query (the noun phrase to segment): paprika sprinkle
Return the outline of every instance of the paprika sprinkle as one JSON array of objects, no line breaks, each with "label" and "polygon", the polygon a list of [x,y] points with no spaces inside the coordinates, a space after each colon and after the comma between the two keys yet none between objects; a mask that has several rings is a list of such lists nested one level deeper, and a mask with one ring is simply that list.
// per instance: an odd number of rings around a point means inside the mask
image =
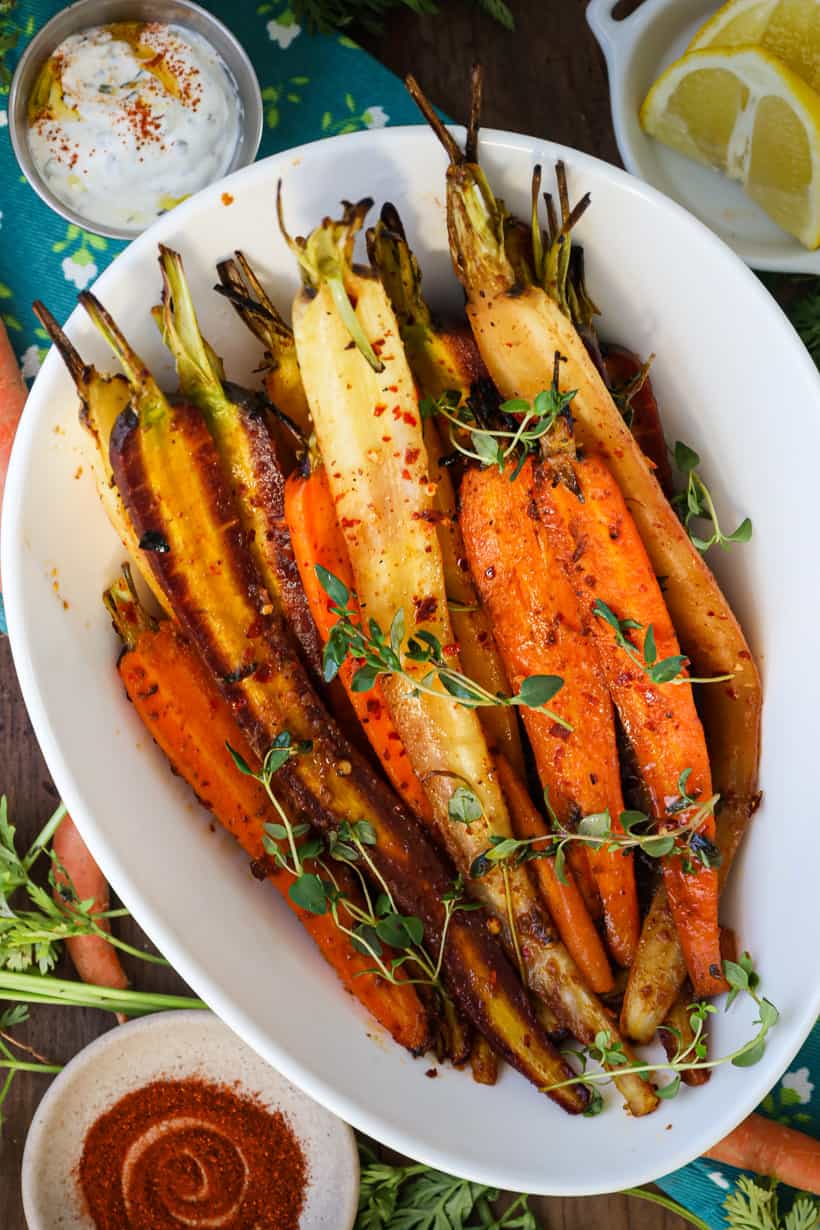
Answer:
[{"label": "paprika sprinkle", "polygon": [[125,1095],[95,1121],[86,1136],[79,1166],[80,1185],[96,1230],[176,1230],[181,1227],[215,1230],[297,1230],[305,1195],[307,1173],[303,1151],[286,1118],[279,1112],[271,1112],[258,1101],[227,1086],[191,1079],[181,1081],[159,1080]]}]

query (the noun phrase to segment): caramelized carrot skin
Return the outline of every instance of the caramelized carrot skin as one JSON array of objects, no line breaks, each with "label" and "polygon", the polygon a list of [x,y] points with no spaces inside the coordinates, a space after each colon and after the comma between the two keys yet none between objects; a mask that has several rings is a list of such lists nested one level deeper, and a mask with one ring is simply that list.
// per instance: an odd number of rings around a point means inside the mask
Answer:
[{"label": "caramelized carrot skin", "polygon": [[[571,870],[565,869],[566,884],[558,879],[553,858],[539,858],[530,864],[531,874],[568,950],[585,977],[591,989],[599,994],[611,991],[615,985],[612,972],[600,937],[588,912]],[[510,810],[515,836],[521,839],[549,836],[549,827],[533,804],[525,787],[504,757],[500,756],[496,760],[498,774]]]},{"label": "caramelized carrot skin", "polygon": [[[611,700],[591,641],[581,625],[578,600],[538,522],[532,495],[534,475],[530,460],[515,480],[493,469],[469,471],[462,484],[461,521],[468,558],[482,598],[491,615],[496,638],[514,688],[531,674],[556,674],[565,682],[549,706],[573,727],[569,732],[543,713],[527,709],[521,710],[541,781],[560,820],[571,828],[574,817],[609,810],[617,826],[623,803]],[[602,909],[610,948],[619,964],[630,965],[638,943],[639,917],[632,858],[604,850],[597,851],[570,844],[571,866],[589,908],[590,890],[583,877],[592,875],[596,918]]]},{"label": "caramelized carrot skin", "polygon": [[[674,494],[674,485],[668,453],[658,406],[651,383],[651,378],[648,374],[643,383],[630,399],[631,419],[629,426],[637,444],[652,466],[656,477],[662,489],[667,496]],[[613,389],[623,388],[641,372],[642,362],[638,355],[621,346],[607,344],[604,348],[604,364],[609,385]]]},{"label": "caramelized carrot skin", "polygon": [[429,1045],[428,1017],[412,985],[392,986],[369,972],[373,960],[357,952],[329,915],[315,915],[296,906],[289,897],[290,876],[275,868],[263,849],[264,824],[279,821],[259,781],[238,773],[224,744],[229,743],[252,765],[256,758],[223,698],[191,645],[169,621],[161,623],[157,632],[142,633],[135,649],[123,652],[117,667],[130,701],[177,773],[190,785],[201,801],[241,845],[252,860],[253,874],[269,880],[287,903],[346,987],[400,1044],[417,1054]]},{"label": "caramelized carrot skin", "polygon": [[[346,544],[336,516],[336,509],[324,469],[319,465],[306,477],[292,473],[285,485],[285,515],[294,549],[294,554],[309,608],[322,642],[326,642],[337,618],[330,611],[330,601],[316,574],[316,566],[320,565],[335,575],[352,592],[354,581]],[[426,793],[410,762],[406,749],[394,724],[379,681],[367,693],[355,692],[351,686],[356,665],[347,658],[338,672],[355,712],[388,777],[396,790],[414,812],[424,818],[432,818],[432,809]]]},{"label": "caramelized carrot skin", "polygon": [[[677,637],[646,551],[617,484],[602,461],[592,455],[574,465],[583,502],[562,483],[553,486],[547,468],[540,472],[536,486],[537,508],[551,546],[574,587],[589,633],[597,647],[605,676],[652,803],[653,813],[662,826],[671,828],[687,819],[687,811],[674,815],[667,810],[679,794],[679,776],[684,769],[690,769],[686,790],[695,798],[706,800],[713,794],[706,742],[689,684],[653,684],[642,667],[617,645],[612,627],[592,613],[596,600],[602,600],[621,619],[635,619],[646,629],[653,625],[659,660],[680,653]],[[716,995],[727,988],[722,975],[717,909],[718,871],[697,865],[697,870],[686,874],[679,856],[664,859],[664,879],[692,984],[698,996]],[[715,820],[709,815],[700,830],[711,840],[715,836]]]}]

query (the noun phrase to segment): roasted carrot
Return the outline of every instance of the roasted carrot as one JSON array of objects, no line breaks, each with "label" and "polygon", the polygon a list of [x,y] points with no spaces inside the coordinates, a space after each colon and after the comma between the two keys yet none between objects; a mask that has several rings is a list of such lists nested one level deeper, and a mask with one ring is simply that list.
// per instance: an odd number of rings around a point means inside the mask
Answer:
[{"label": "roasted carrot", "polygon": [[129,700],[175,771],[189,784],[199,799],[250,856],[252,874],[271,883],[310,935],[347,990],[377,1019],[398,1043],[415,1053],[423,1051],[430,1042],[430,1026],[426,1010],[411,984],[393,985],[372,973],[373,957],[356,951],[348,937],[336,927],[331,914],[317,915],[300,908],[287,896],[291,878],[266,855],[264,845],[265,824],[280,822],[260,782],[238,773],[226,745],[230,744],[250,764],[258,763],[231,710],[190,642],[172,621],[154,622],[141,608],[126,576],[106,591],[105,603],[126,646],[116,665]]},{"label": "roasted carrot", "polygon": [[[71,884],[79,902],[93,900],[92,911],[97,914],[106,912],[109,908],[109,886],[99,867],[87,848],[70,816],[65,815],[54,835],[51,848],[58,861],[55,871],[55,898],[64,905],[59,885]],[[66,939],[66,946],[72,962],[80,978],[85,982],[117,989],[126,989],[129,983],[115,947],[100,935],[84,935]],[[109,920],[100,917],[98,924],[105,932],[110,930]]]},{"label": "roasted carrot", "polygon": [[[712,780],[704,733],[695,705],[691,685],[684,680],[655,684],[618,643],[612,625],[595,615],[596,603],[602,602],[621,620],[635,620],[640,626],[639,654],[648,628],[653,627],[657,661],[679,655],[679,644],[657,580],[623,496],[605,464],[593,455],[573,465],[580,494],[574,494],[563,481],[554,484],[548,472],[540,472],[535,487],[537,508],[551,548],[574,587],[589,636],[597,648],[605,676],[652,803],[653,814],[660,827],[671,831],[692,817],[695,808],[681,805],[681,776],[687,769],[686,792],[702,805],[712,798]],[[717,870],[697,863],[687,871],[679,854],[664,859],[664,880],[691,981],[698,996],[714,995],[727,988],[722,972],[717,911],[718,885]],[[699,831],[711,841],[715,836],[714,814],[706,813]]]},{"label": "roasted carrot", "polygon": [[[565,681],[552,706],[573,728],[569,732],[542,713],[524,709],[523,717],[542,785],[560,822],[569,829],[578,816],[608,811],[617,830],[623,806],[612,704],[595,650],[582,625],[576,595],[553,552],[548,538],[533,517],[533,466],[529,459],[512,482],[512,467],[502,475],[494,468],[469,471],[462,484],[460,520],[470,566],[490,616],[513,687],[529,674],[556,674]],[[584,891],[584,875],[593,875],[596,897],[600,894],[610,952],[621,965],[630,966],[638,942],[639,918],[632,858],[621,853],[570,843],[571,867],[589,904],[589,890]]]},{"label": "roasted carrot", "polygon": [[[315,465],[308,477],[293,473],[287,480],[285,488],[285,514],[293,544],[296,561],[310,610],[322,641],[327,641],[336,618],[329,610],[329,600],[317,577],[316,566],[320,565],[338,577],[349,590],[353,591],[353,578],[346,543],[337,519],[335,507],[323,466]],[[431,816],[431,806],[422,784],[412,768],[406,749],[394,724],[379,681],[366,693],[353,690],[351,683],[356,667],[347,659],[340,669],[339,674],[354,710],[387,775],[397,792],[419,816]]]},{"label": "roasted carrot", "polygon": [[[589,914],[570,868],[565,869],[565,884],[557,877],[553,858],[540,858],[529,863],[532,876],[566,946],[591,988],[600,994],[613,990],[614,982],[608,960],[600,937]],[[499,776],[510,811],[515,836],[521,839],[550,838],[550,829],[532,802],[524,785],[503,757],[497,757],[496,763]]]},{"label": "roasted carrot", "polygon": [[638,445],[653,467],[655,476],[666,496],[674,495],[674,482],[661,419],[650,376],[639,356],[624,347],[611,344],[604,346],[603,359],[607,379],[614,398],[621,408],[628,426]]},{"label": "roasted carrot", "polygon": [[[369,867],[402,914],[420,919],[424,946],[441,965],[443,984],[459,1009],[520,1072],[572,1114],[583,1110],[589,1101],[585,1090],[564,1084],[571,1070],[540,1029],[525,992],[481,911],[447,911],[444,899],[452,888],[453,870],[413,816],[358,752],[347,742],[325,710],[295,652],[280,615],[271,606],[247,548],[230,487],[202,415],[189,402],[171,404],[103,306],[87,291],[79,299],[124,365],[133,401],[112,434],[112,464],[123,502],[138,535],[159,534],[171,549],[151,552],[151,566],[181,624],[213,674],[256,754],[262,758],[284,729],[305,748],[277,769],[276,782],[285,807],[326,836],[335,833],[353,817],[369,822],[375,842],[369,849]],[[648,1110],[655,1105],[651,1089],[643,1096]]]},{"label": "roasted carrot", "polygon": [[498,1078],[499,1063],[498,1058],[481,1035],[476,1035],[470,1055],[470,1061],[474,1080],[478,1083],[491,1086],[495,1084]]},{"label": "roasted carrot", "polygon": [[[411,635],[434,637],[449,664],[459,670],[458,648],[452,633],[439,542],[430,518],[435,488],[429,482],[417,395],[400,339],[397,320],[381,283],[370,273],[351,268],[354,234],[369,203],[346,207],[342,221],[326,220],[303,244],[292,241],[310,287],[295,299],[293,318],[297,349],[316,433],[347,545],[362,613],[382,629],[388,629],[401,608]],[[523,970],[531,990],[548,1001],[565,1026],[582,1041],[613,1025],[551,927],[524,868],[500,866],[477,879],[470,874],[476,858],[485,852],[493,836],[512,836],[510,819],[476,709],[458,703],[444,688],[417,687],[429,669],[405,653],[401,672],[385,673],[382,684],[394,721],[433,806],[435,831],[475,897],[495,915],[506,950]],[[654,1091],[639,1077],[626,1073],[614,1076],[634,1115],[649,1113],[656,1105]],[[481,815],[467,825],[451,819],[449,805],[458,783],[466,781],[479,802]],[[340,291],[356,303],[339,311]],[[359,342],[351,348],[351,328]]]},{"label": "roasted carrot", "polygon": [[800,1191],[820,1195],[820,1140],[815,1139],[754,1112],[729,1135],[704,1154],[708,1158],[778,1180]]}]

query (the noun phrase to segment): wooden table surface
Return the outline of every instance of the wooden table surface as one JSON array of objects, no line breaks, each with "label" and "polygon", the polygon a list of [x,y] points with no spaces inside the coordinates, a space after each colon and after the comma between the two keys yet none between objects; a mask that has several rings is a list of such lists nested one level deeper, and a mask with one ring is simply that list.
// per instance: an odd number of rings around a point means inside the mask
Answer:
[{"label": "wooden table surface", "polygon": [[[610,119],[606,71],[598,48],[584,21],[584,0],[511,0],[517,21],[517,34],[509,35],[464,0],[442,0],[443,14],[437,19],[421,19],[409,12],[396,12],[381,36],[360,36],[369,50],[400,75],[412,70],[435,101],[454,117],[463,117],[468,67],[477,59],[486,67],[484,122],[488,125],[548,137],[611,161],[619,162]],[[7,792],[11,817],[25,843],[53,810],[58,797],[36,742],[18,689],[7,640],[0,640],[0,790]],[[684,1221],[644,1202],[616,1195],[596,1198],[536,1200],[547,1230],[681,1230]],[[20,1162],[27,1129],[48,1078],[19,1075],[4,1108],[6,1118],[0,1149],[0,1229],[25,1230],[19,1185]],[[54,1062],[64,1062],[114,1023],[111,1016],[95,1010],[42,1007],[19,1035]],[[183,982],[172,970],[132,961],[128,966],[138,987],[163,991],[185,991]],[[149,945],[138,925],[129,919],[120,925],[120,935],[134,945]]]}]

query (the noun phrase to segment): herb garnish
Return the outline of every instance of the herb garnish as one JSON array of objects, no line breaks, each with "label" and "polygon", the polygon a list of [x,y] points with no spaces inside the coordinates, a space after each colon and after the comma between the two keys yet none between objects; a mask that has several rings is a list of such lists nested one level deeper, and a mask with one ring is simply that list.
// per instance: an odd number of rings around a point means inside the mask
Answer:
[{"label": "herb garnish", "polygon": [[[661,832],[643,832],[642,827],[653,822],[647,814],[636,810],[626,810],[620,813],[619,819],[622,831],[615,829],[609,809],[580,818],[574,831],[561,824],[549,802],[548,792],[544,791],[544,798],[553,829],[552,833],[524,839],[494,835],[490,839],[490,846],[475,859],[471,868],[473,878],[483,877],[497,864],[511,864],[515,866],[540,858],[554,858],[556,875],[560,882],[566,884],[566,847],[574,841],[591,848],[623,853],[636,848],[651,858],[662,858],[676,852],[684,858],[684,869],[693,871],[696,862],[708,869],[720,865],[720,853],[716,846],[699,831],[713,811],[720,797],[716,793],[700,806],[690,821],[673,831]],[[670,804],[667,810],[673,814],[698,803],[686,794]],[[679,779],[679,789],[685,792],[685,784],[691,770],[684,770]]]},{"label": "herb garnish", "polygon": [[[135,948],[114,936],[101,926],[101,921],[127,916],[126,909],[95,910],[93,899],[81,900],[49,845],[51,838],[65,815],[65,807],[61,804],[46,823],[23,856],[18,855],[15,842],[16,829],[9,821],[6,797],[0,798],[0,968],[20,972],[36,967],[42,975],[54,968],[59,957],[58,946],[63,940],[93,934],[120,950],[154,963],[167,964],[163,958]],[[51,861],[47,878],[50,891],[34,881],[31,872],[42,855]],[[17,891],[26,895],[33,908],[21,908],[11,902]],[[51,894],[56,890],[59,901]]]},{"label": "herb garnish", "polygon": [[723,1205],[726,1212],[730,1230],[816,1230],[820,1216],[820,1202],[807,1195],[800,1195],[782,1220],[780,1214],[775,1184],[771,1187],[765,1188],[754,1182],[749,1176],[739,1175],[737,1181],[736,1190],[727,1196]]},{"label": "herb garnish", "polygon": [[[726,1004],[727,1011],[741,992],[748,995],[757,1007],[758,1015],[754,1023],[758,1028],[754,1037],[727,1055],[712,1059],[707,1058],[707,1034],[705,1026],[709,1016],[718,1010],[705,1000],[694,1003],[689,1007],[692,1038],[685,1044],[678,1030],[670,1029],[670,1033],[677,1038],[677,1050],[665,1063],[628,1062],[619,1044],[613,1044],[610,1032],[603,1030],[598,1033],[592,1046],[577,1050],[565,1050],[563,1054],[576,1056],[582,1068],[576,1076],[548,1087],[545,1092],[580,1083],[594,1093],[597,1086],[612,1081],[612,1073],[608,1071],[587,1071],[590,1061],[616,1069],[617,1076],[629,1072],[648,1077],[651,1073],[672,1072],[672,1080],[657,1090],[658,1096],[664,1099],[674,1098],[680,1090],[682,1072],[710,1069],[728,1062],[737,1067],[752,1067],[763,1057],[768,1033],[778,1023],[779,1013],[775,1006],[758,992],[759,979],[749,954],[744,952],[738,962],[724,961],[724,972],[731,989]],[[600,1099],[594,1099],[592,1113],[598,1113],[603,1107]]]},{"label": "herb garnish", "polygon": [[[531,402],[522,398],[505,401],[499,407],[499,414],[508,425],[508,429],[483,427],[470,399],[455,390],[447,391],[437,398],[426,398],[419,404],[422,418],[439,416],[448,422],[450,441],[454,449],[469,459],[477,461],[484,467],[496,465],[502,474],[509,460],[514,459],[516,463],[510,475],[510,482],[517,478],[528,455],[537,450],[539,443],[561,417],[569,416],[569,406],[577,391],[559,392],[556,379],[550,389],[539,392]],[[465,432],[472,447],[463,443]],[[517,424],[513,422],[513,416],[521,416]]]},{"label": "herb garnish", "polygon": [[[358,612],[350,605],[351,593],[339,578],[320,565],[315,565],[316,576],[331,600],[330,611],[337,617],[323,652],[323,670],[325,681],[330,682],[348,657],[361,663],[352,678],[351,687],[358,692],[369,691],[381,675],[398,675],[411,683],[415,695],[422,693],[441,699],[445,692],[462,706],[472,709],[489,706],[521,706],[541,710],[566,730],[572,729],[566,721],[545,706],[563,685],[563,679],[553,675],[533,675],[523,680],[517,694],[492,693],[446,662],[440,640],[424,628],[406,639],[405,611],[398,609],[386,634],[374,619],[368,620],[366,629],[359,621]],[[407,671],[403,663],[403,656],[412,662],[427,665],[431,668],[420,677]]]},{"label": "herb garnish", "polygon": [[[687,488],[672,499],[694,546],[703,553],[715,544],[727,548],[730,544],[748,542],[752,536],[752,522],[747,516],[732,533],[725,535],[721,529],[711,493],[698,472],[700,457],[693,449],[681,441],[676,441],[673,452],[674,460],[679,471],[687,477]],[[691,527],[692,520],[707,520],[712,522],[712,533],[708,539],[702,538],[694,533]]]},{"label": "herb garnish", "polygon": [[[429,985],[445,996],[440,979],[448,930],[454,913],[480,908],[479,904],[463,899],[463,882],[459,876],[443,897],[444,919],[435,962],[423,946],[424,930],[421,918],[403,915],[398,911],[388,885],[368,851],[377,844],[376,832],[367,820],[345,821],[325,839],[321,834],[310,834],[308,823],[293,824],[273,790],[272,779],[288,760],[310,750],[310,742],[295,742],[287,730],[276,736],[257,774],[230,744],[225,744],[238,770],[260,782],[282,822],[265,824],[264,848],[279,868],[294,877],[287,894],[296,905],[316,915],[331,914],[336,928],[349,937],[355,948],[375,961],[374,972],[393,984],[399,981],[398,970],[411,961],[420,975],[402,980]],[[333,863],[344,864],[357,879],[362,898],[356,901],[342,890]],[[378,895],[373,894],[362,870],[363,865],[378,887]],[[396,949],[398,954],[387,961],[383,945]]]},{"label": "herb garnish", "polygon": [[683,684],[724,682],[733,678],[732,673],[714,677],[692,677],[685,673],[685,668],[689,663],[688,657],[679,654],[658,660],[654,629],[650,623],[645,631],[642,648],[638,648],[626,633],[643,631],[643,624],[630,618],[620,620],[608,605],[600,599],[596,599],[592,609],[593,615],[607,623],[613,629],[615,641],[655,684]]}]

